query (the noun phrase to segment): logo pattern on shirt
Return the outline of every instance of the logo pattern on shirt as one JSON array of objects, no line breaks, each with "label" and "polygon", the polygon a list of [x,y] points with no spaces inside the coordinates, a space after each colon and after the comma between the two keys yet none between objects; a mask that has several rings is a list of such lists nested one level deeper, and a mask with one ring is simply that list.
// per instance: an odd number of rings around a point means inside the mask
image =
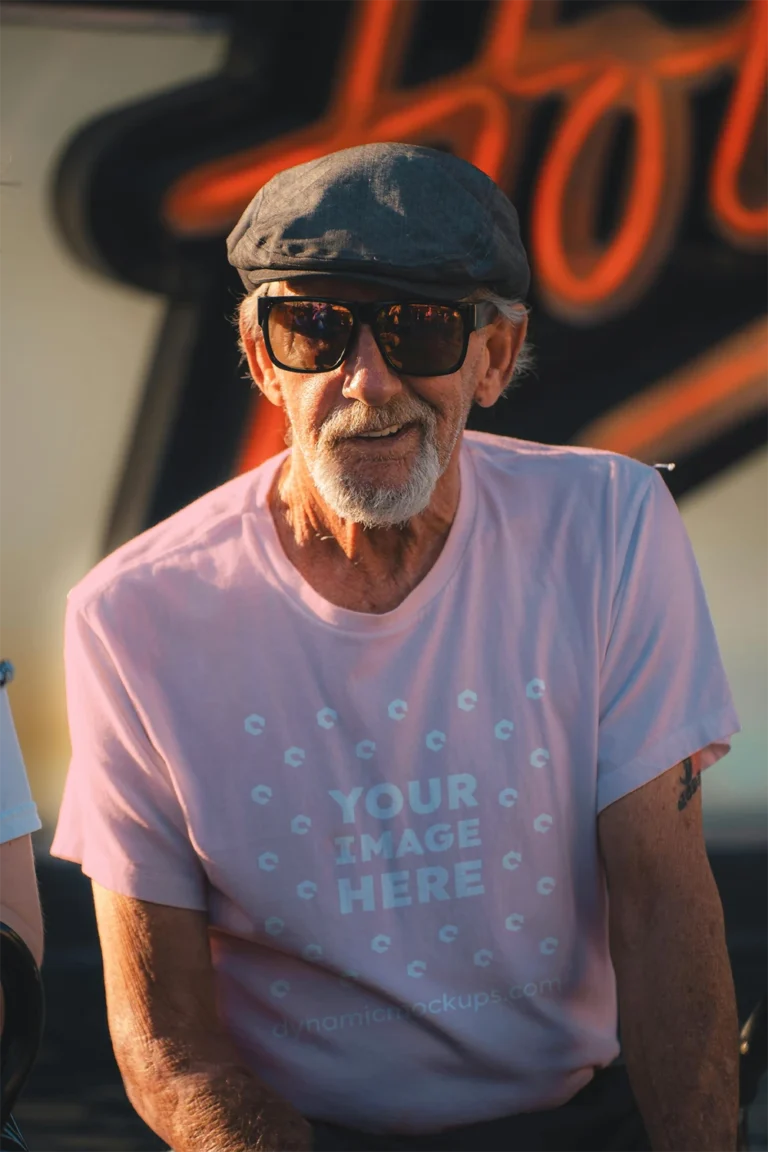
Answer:
[{"label": "logo pattern on shirt", "polygon": [[[444,807],[462,817],[453,823],[437,822],[424,829],[383,830],[378,837],[368,832],[334,836],[336,868],[374,861],[374,857],[386,862],[409,856],[424,857],[454,848],[481,848],[480,818],[464,814],[478,805],[476,778],[469,773],[458,773],[412,781],[405,787],[392,783],[356,787],[347,792],[329,788],[328,797],[337,807],[336,818],[353,827],[363,812],[376,821],[389,821],[407,807],[416,815],[429,815]],[[415,883],[406,869],[380,873],[378,887],[374,875],[362,875],[357,889],[349,876],[337,875],[337,893],[341,915],[389,910],[418,903],[464,899],[484,894],[483,858],[455,861],[451,871],[440,864],[424,864],[415,869]],[[498,858],[496,866],[513,873],[526,866],[519,846],[511,847]],[[296,770],[308,767],[307,750],[291,745],[283,751],[285,766]],[[329,732],[339,726],[339,713],[327,705],[316,712],[317,728]],[[446,732],[433,728],[423,736],[424,747],[438,755],[449,741]],[[408,702],[398,697],[385,706],[388,719],[398,725],[408,718]],[[457,694],[455,707],[468,715],[476,710],[480,697],[468,687]],[[368,738],[357,740],[351,749],[358,760],[372,760],[376,755],[376,741]],[[526,701],[537,703],[546,695],[546,681],[535,676],[525,686]],[[244,719],[244,729],[252,738],[263,735],[268,719],[253,712]],[[550,765],[549,749],[540,746],[527,753],[529,766],[538,771]],[[516,729],[513,720],[503,717],[494,723],[493,734],[496,740],[509,741]],[[532,831],[543,836],[552,831],[555,821],[551,814],[543,811],[532,820]],[[273,799],[273,791],[267,784],[255,784],[250,793],[252,801],[263,808]],[[312,818],[299,812],[290,821],[291,832],[302,837],[312,831]],[[296,897],[307,902],[317,897],[318,883],[308,879],[296,885]],[[437,932],[437,940],[444,945],[454,944],[460,934],[458,926],[446,922]],[[538,896],[547,898],[556,888],[556,878],[544,874],[533,882]],[[493,948],[479,947],[472,954],[473,965],[486,969],[494,963]],[[428,970],[427,961],[417,957],[406,963],[406,976],[418,981]],[[504,921],[505,930],[517,933],[527,929],[524,915],[510,910]],[[383,956],[392,946],[391,936],[380,932],[370,940],[370,951]],[[258,857],[259,870],[269,873],[279,869],[279,855],[268,850]],[[302,945],[301,956],[315,963],[324,957],[323,945],[314,941]],[[518,790],[508,786],[497,794],[500,807],[512,809],[519,799]],[[264,921],[264,930],[273,937],[285,932],[286,922],[274,915]],[[558,938],[549,935],[538,942],[539,953],[547,957],[557,952]],[[290,994],[290,983],[284,979],[270,983],[270,995],[281,1000]],[[349,971],[340,976],[342,984],[355,979],[358,973]]]}]

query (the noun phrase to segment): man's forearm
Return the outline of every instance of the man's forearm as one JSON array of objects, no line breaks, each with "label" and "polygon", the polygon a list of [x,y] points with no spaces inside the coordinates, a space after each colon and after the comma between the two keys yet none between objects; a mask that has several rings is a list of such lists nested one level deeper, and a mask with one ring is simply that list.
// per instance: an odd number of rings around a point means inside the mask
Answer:
[{"label": "man's forearm", "polygon": [[622,1043],[631,1083],[655,1152],[730,1152],[735,1149],[738,1111],[738,1024],[731,971],[725,944],[721,905],[710,875],[702,882],[707,894],[696,891],[690,901],[667,902],[640,931],[611,942],[618,980]]},{"label": "man's forearm", "polygon": [[276,1095],[246,1068],[237,1064],[209,1066],[193,1064],[184,1070],[157,1069],[152,1076],[142,1076],[140,1082],[130,1076],[124,1076],[127,1091],[132,1104],[150,1127],[176,1152],[309,1152],[312,1146],[311,1127],[291,1105]]}]

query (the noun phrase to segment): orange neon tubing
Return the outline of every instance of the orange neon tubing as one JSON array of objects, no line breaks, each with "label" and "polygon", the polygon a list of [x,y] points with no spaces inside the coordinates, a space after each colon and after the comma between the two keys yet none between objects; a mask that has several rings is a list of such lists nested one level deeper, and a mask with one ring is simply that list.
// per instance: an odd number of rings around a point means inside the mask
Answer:
[{"label": "orange neon tubing", "polygon": [[502,0],[497,4],[485,38],[485,42],[480,54],[485,66],[502,75],[516,67],[525,36],[532,8],[533,0]]},{"label": "orange neon tubing", "polygon": [[193,232],[199,223],[209,227],[213,221],[225,223],[231,218],[233,204],[240,210],[256,190],[275,174],[283,169],[324,155],[327,151],[365,141],[411,138],[424,133],[434,122],[473,105],[483,113],[485,121],[471,159],[492,177],[500,173],[508,145],[511,110],[501,94],[480,83],[447,89],[435,85],[434,94],[415,103],[408,102],[384,115],[370,125],[365,132],[340,124],[332,135],[316,136],[309,141],[305,129],[285,139],[279,152],[267,147],[253,150],[251,163],[243,167],[245,155],[239,154],[237,170],[227,174],[221,161],[202,166],[177,182],[166,198],[165,207],[166,218],[180,232]]},{"label": "orange neon tubing", "polygon": [[705,354],[697,364],[686,366],[669,378],[649,388],[641,395],[630,399],[580,432],[575,442],[582,445],[609,450],[636,457],[648,456],[664,439],[677,432],[682,432],[693,421],[720,409],[733,412],[738,409],[738,397],[759,387],[757,403],[749,406],[765,407],[764,382],[768,367],[768,331],[761,322],[727,342],[736,346],[724,354],[716,348]]},{"label": "orange neon tubing", "polygon": [[282,169],[303,163],[323,155],[327,150],[326,141],[319,139],[308,143],[297,141],[293,146],[278,150],[253,149],[253,161],[246,163],[243,152],[226,161],[215,161],[200,166],[174,184],[166,196],[163,206],[165,218],[176,232],[183,235],[209,231],[232,223],[259,188]]},{"label": "orange neon tubing", "polygon": [[764,0],[752,0],[753,20],[741,73],[737,79],[715,153],[710,182],[710,194],[713,210],[724,225],[735,233],[750,239],[763,237],[768,231],[768,205],[757,208],[749,208],[742,203],[738,187],[738,177],[757,115],[760,100],[764,98],[765,84],[768,67],[768,3]]},{"label": "orange neon tubing", "polygon": [[511,96],[534,98],[541,98],[559,90],[563,90],[579,83],[596,70],[589,61],[574,61],[561,64],[550,69],[524,76],[516,75],[503,78],[501,82],[506,90]]},{"label": "orange neon tubing", "polygon": [[352,123],[363,123],[373,108],[381,90],[383,70],[386,64],[398,6],[411,0],[368,0],[357,8],[356,17],[358,22],[352,33],[350,46],[346,54],[347,67],[334,102],[336,108],[342,105],[345,117]]},{"label": "orange neon tubing", "polygon": [[333,101],[334,109],[326,119],[331,138],[320,133],[307,143],[308,130],[302,129],[284,138],[281,146],[276,152],[269,146],[242,151],[224,160],[215,160],[201,165],[175,183],[165,197],[164,214],[171,225],[178,233],[187,234],[227,224],[248,202],[259,188],[281,170],[319,157],[333,149],[337,137],[344,128],[351,129],[366,118],[376,100],[399,3],[409,0],[365,0],[359,7],[345,54],[346,62],[341,84]]},{"label": "orange neon tubing", "polygon": [[662,405],[650,407],[644,412],[636,412],[630,421],[632,438],[637,445],[651,444],[673,429],[684,427],[691,419],[729,399],[746,384],[750,383],[766,370],[766,347],[762,346],[748,350],[722,364],[713,367],[687,381],[685,385],[670,393]]},{"label": "orange neon tubing", "polygon": [[426,133],[431,125],[464,110],[476,108],[483,114],[484,122],[473,145],[471,161],[493,178],[500,177],[506,154],[510,131],[511,111],[507,102],[499,93],[479,84],[471,86],[462,86],[455,89],[438,91],[430,98],[415,104],[408,104],[385,115],[372,125],[368,138],[373,140],[412,139]]},{"label": "orange neon tubing", "polygon": [[642,75],[635,80],[636,99],[635,107],[639,130],[634,167],[634,178],[622,224],[593,269],[583,277],[572,272],[562,240],[561,222],[567,206],[568,180],[581,149],[593,127],[615,102],[625,84],[625,75],[620,69],[612,69],[600,78],[577,99],[562,123],[542,169],[534,202],[532,225],[534,251],[540,273],[550,291],[578,305],[591,305],[608,297],[625,282],[647,248],[659,210],[665,171],[665,135],[660,93],[654,81]]},{"label": "orange neon tubing", "polygon": [[[698,76],[736,59],[741,52],[750,28],[750,21],[741,12],[728,24],[714,26],[707,37],[702,36],[702,43],[691,43],[674,51],[663,54],[654,65],[654,70],[658,76],[668,79],[679,79]],[[694,33],[690,40],[698,39]]]}]

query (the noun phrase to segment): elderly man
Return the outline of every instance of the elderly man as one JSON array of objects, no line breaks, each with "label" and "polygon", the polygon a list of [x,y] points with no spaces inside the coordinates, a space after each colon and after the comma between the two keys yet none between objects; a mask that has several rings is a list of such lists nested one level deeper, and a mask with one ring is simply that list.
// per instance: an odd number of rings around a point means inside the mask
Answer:
[{"label": "elderly man", "polygon": [[[525,340],[528,270],[513,206],[490,180],[466,162],[427,148],[385,143],[343,151],[280,174],[259,191],[229,239],[229,256],[249,291],[240,308],[241,342],[255,383],[288,416],[291,449],[206,496],[108,557],[71,594],[66,643],[73,758],[53,851],[80,864],[93,882],[113,1043],[129,1096],[142,1118],[178,1152],[313,1149],[730,1149],[735,1148],[737,1025],[722,917],[702,838],[700,772],[723,755],[737,725],[694,559],[675,506],[657,472],[622,456],[464,433],[471,405],[493,406],[508,385]],[[617,1000],[625,1064],[618,1062]]]}]

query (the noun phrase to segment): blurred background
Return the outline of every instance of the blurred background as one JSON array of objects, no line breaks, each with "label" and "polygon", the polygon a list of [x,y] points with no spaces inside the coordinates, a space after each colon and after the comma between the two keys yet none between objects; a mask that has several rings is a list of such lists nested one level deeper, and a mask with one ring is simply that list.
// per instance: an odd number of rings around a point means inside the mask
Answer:
[{"label": "blurred background", "polygon": [[[531,332],[537,370],[493,410],[472,415],[474,428],[548,442],[591,445],[677,466],[667,477],[693,541],[743,728],[726,760],[707,775],[703,792],[707,841],[723,901],[742,1017],[765,987],[768,812],[768,578],[766,78],[768,2],[762,0],[269,0],[2,4],[0,47],[0,597],[2,653],[17,666],[10,700],[44,827],[35,840],[48,928],[46,1042],[18,1114],[33,1149],[160,1149],[125,1101],[109,1047],[89,888],[77,869],[46,856],[69,758],[60,638],[67,592],[107,551],[283,446],[279,416],[250,389],[239,363],[232,321],[241,285],[226,263],[223,240],[246,202],[276,170],[329,151],[372,140],[406,140],[452,150],[483,168],[507,190],[518,208],[533,268]],[[764,1099],[756,1113],[753,1147],[766,1148]]]}]

